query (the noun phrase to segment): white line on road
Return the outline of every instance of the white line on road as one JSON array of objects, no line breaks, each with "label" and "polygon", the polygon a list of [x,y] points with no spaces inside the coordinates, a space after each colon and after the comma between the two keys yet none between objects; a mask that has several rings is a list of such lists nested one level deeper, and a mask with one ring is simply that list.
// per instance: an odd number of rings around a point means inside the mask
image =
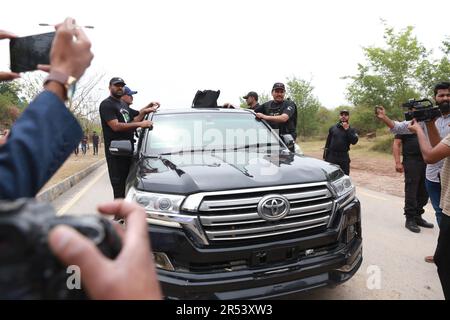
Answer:
[{"label": "white line on road", "polygon": [[101,172],[89,183],[80,191],[73,197],[71,201],[70,201],[57,212],[58,217],[59,216],[63,215],[79,200],[107,171],[107,169],[105,169]]},{"label": "white line on road", "polygon": [[[361,191],[357,191],[357,193],[365,196],[373,198],[384,201],[388,201],[388,199],[386,198],[375,195],[365,192]],[[435,213],[434,211],[427,209],[429,208],[424,208],[425,212],[433,214]],[[393,201],[399,204],[403,204],[403,202],[397,201]]]},{"label": "white line on road", "polygon": [[361,191],[358,190],[357,193],[360,194],[361,194],[368,197],[374,198],[380,200],[386,201],[389,199],[382,197],[381,197],[368,193]]}]

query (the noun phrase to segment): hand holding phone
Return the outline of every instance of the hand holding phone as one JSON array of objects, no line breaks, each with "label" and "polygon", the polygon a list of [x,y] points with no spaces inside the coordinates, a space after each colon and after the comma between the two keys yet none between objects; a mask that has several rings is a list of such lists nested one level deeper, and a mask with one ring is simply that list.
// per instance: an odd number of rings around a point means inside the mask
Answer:
[{"label": "hand holding phone", "polygon": [[50,52],[53,40],[55,36],[55,32],[51,32],[49,33],[39,34],[25,37],[13,38],[10,41],[10,53],[11,71],[17,73],[36,70],[38,69],[38,64],[49,65],[50,63]]}]

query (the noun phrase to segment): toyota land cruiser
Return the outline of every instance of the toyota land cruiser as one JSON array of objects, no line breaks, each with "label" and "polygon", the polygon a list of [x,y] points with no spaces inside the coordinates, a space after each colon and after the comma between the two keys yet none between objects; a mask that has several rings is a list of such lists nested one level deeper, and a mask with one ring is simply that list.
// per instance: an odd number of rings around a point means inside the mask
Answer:
[{"label": "toyota land cruiser", "polygon": [[154,127],[150,130],[143,130],[133,149],[130,142],[112,142],[111,149],[116,156],[133,154],[134,159],[127,182],[127,199],[136,201],[147,209],[150,236],[159,277],[165,297],[169,299],[257,299],[278,297],[323,286],[333,286],[351,278],[362,264],[362,242],[360,205],[350,179],[337,166],[289,151],[282,139],[263,121],[258,120],[252,111],[215,108],[209,109],[160,110],[153,117]]}]

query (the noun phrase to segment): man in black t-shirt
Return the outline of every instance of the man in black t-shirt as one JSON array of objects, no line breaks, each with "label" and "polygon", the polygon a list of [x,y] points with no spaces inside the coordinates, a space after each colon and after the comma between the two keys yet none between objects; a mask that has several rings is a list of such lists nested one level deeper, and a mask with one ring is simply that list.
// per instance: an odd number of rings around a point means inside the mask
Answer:
[{"label": "man in black t-shirt", "polygon": [[119,156],[113,156],[109,151],[109,147],[112,140],[129,140],[133,143],[133,134],[135,129],[140,128],[149,128],[153,125],[151,121],[147,120],[143,120],[146,114],[156,111],[160,104],[157,102],[152,102],[148,105],[139,111],[132,109],[120,99],[125,94],[124,89],[125,83],[122,78],[115,77],[110,80],[109,87],[111,95],[100,103],[100,115],[104,138],[105,154],[107,162],[110,179],[113,189],[115,199],[125,197],[125,186],[131,162],[131,157]]},{"label": "man in black t-shirt", "polygon": [[295,142],[297,136],[296,132],[297,122],[297,108],[294,102],[290,100],[285,100],[285,85],[282,83],[275,83],[272,89],[273,100],[266,102],[255,110],[257,118],[266,120],[273,129],[279,130],[279,135],[291,134]]}]

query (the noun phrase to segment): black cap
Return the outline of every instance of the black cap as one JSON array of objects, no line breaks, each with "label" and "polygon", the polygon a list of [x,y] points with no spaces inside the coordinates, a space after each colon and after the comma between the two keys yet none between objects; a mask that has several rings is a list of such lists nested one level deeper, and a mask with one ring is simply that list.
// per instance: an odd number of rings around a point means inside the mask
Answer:
[{"label": "black cap", "polygon": [[125,86],[126,84],[124,80],[122,78],[118,77],[114,77],[110,80],[109,84],[112,85],[118,84],[121,83]]},{"label": "black cap", "polygon": [[338,113],[341,115],[341,114],[345,114],[349,115],[349,111],[347,110],[342,110]]},{"label": "black cap", "polygon": [[247,95],[243,97],[243,99],[247,99],[249,97],[254,97],[257,102],[258,98],[258,94],[256,92],[250,91]]},{"label": "black cap", "polygon": [[272,90],[273,91],[277,89],[283,89],[285,92],[285,85],[282,83],[278,83],[278,82],[274,84]]}]

